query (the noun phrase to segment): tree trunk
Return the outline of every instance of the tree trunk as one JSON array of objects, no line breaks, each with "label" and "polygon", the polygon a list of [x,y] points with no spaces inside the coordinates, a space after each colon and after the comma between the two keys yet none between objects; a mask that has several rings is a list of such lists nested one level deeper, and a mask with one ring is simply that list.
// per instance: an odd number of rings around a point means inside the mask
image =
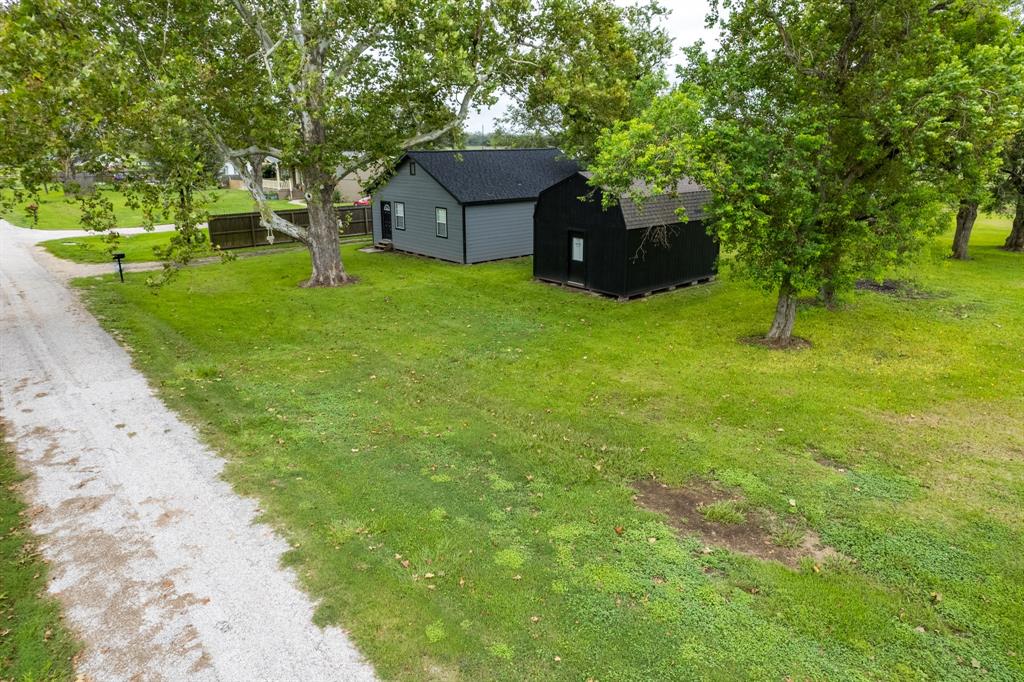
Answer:
[{"label": "tree trunk", "polygon": [[834,283],[830,281],[822,285],[819,289],[818,298],[824,306],[831,309],[835,307],[836,301],[836,287]]},{"label": "tree trunk", "polygon": [[307,247],[311,256],[312,268],[312,276],[302,285],[308,287],[336,287],[351,281],[344,268],[340,253],[339,231],[337,217],[332,204],[334,186],[328,182],[320,185],[319,191],[313,193],[308,205],[309,221]]},{"label": "tree trunk", "polygon": [[249,156],[249,163],[252,170],[252,177],[253,183],[261,193],[264,191],[263,186],[263,164],[266,157],[262,154],[253,154]]},{"label": "tree trunk", "polygon": [[968,245],[975,222],[977,218],[979,205],[977,201],[961,200],[956,221],[956,229],[952,247],[952,255],[953,259],[968,260]]},{"label": "tree trunk", "polygon": [[1012,229],[1004,244],[1004,249],[1011,251],[1020,252],[1024,251],[1024,195],[1017,199],[1015,216]]},{"label": "tree trunk", "polygon": [[829,254],[823,262],[822,271],[824,281],[819,290],[818,297],[821,303],[830,309],[835,307],[837,290],[839,285],[840,270],[840,266],[842,255],[841,249],[837,246]]},{"label": "tree trunk", "polygon": [[786,345],[791,341],[793,328],[795,323],[796,309],[796,299],[795,292],[787,276],[780,286],[775,316],[768,334],[765,338],[772,343],[780,345]]},{"label": "tree trunk", "polygon": [[63,188],[63,192],[65,196],[78,195],[73,183],[74,175],[74,162],[70,157],[62,161],[61,181]]}]

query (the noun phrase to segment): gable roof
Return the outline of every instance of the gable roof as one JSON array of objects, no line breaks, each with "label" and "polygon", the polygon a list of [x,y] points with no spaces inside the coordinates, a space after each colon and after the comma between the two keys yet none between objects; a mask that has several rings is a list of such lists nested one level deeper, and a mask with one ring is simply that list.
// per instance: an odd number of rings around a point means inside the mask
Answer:
[{"label": "gable roof", "polygon": [[444,187],[460,204],[492,203],[535,200],[541,191],[578,171],[578,165],[556,148],[518,149],[408,151],[401,161],[412,160]]},{"label": "gable roof", "polygon": [[[683,178],[677,184],[674,193],[650,194],[650,187],[643,181],[637,180],[632,183],[629,193],[619,195],[618,199],[626,229],[642,229],[679,223],[680,219],[676,211],[684,207],[687,221],[704,220],[705,214],[704,207],[710,201],[711,193],[703,186],[687,178]],[[648,194],[640,206],[631,198],[630,193]],[[593,175],[587,171],[579,173],[588,179]]]}]

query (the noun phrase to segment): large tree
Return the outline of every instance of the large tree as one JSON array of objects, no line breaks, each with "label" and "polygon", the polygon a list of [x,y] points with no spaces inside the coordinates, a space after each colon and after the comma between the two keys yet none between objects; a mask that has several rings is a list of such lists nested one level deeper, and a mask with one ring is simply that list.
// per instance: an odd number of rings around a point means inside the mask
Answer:
[{"label": "large tree", "polygon": [[1011,231],[1004,243],[1003,248],[1010,251],[1020,252],[1024,251],[1024,129],[1020,129],[1004,150],[1003,162],[993,189],[993,196],[989,207],[994,210],[1011,214],[1013,218]]},{"label": "large tree", "polygon": [[[176,122],[172,127],[142,125],[133,130],[142,147],[153,149],[203,138],[224,158],[231,161],[259,206],[269,239],[276,230],[306,244],[313,264],[308,286],[334,286],[350,281],[339,254],[338,226],[332,200],[337,182],[360,169],[385,168],[404,149],[453,137],[472,108],[491,104],[499,92],[523,95],[548,81],[553,52],[572,42],[582,59],[563,56],[557,63],[570,72],[574,64],[593,70],[593,64],[581,60],[605,53],[621,56],[604,71],[608,82],[633,82],[639,74],[658,70],[657,60],[638,56],[648,43],[665,40],[645,23],[655,8],[623,9],[606,0],[406,0],[397,3],[372,0],[265,0],[98,0],[91,2],[21,0],[40,3],[43,12],[61,18],[68,36],[85,33],[102,49],[107,91],[94,96],[111,107],[104,113],[119,120],[115,102],[122,98],[132,107],[150,107]],[[309,226],[296,225],[273,212],[259,182],[259,161],[267,155],[296,170],[306,192]]]},{"label": "large tree", "polygon": [[739,271],[766,289],[778,291],[776,314],[766,339],[781,346],[789,343],[795,320],[797,296],[802,292],[833,291],[909,257],[924,240],[946,227],[948,196],[959,192],[958,157],[986,142],[987,128],[974,120],[995,108],[992,92],[979,84],[1020,82],[1021,75],[1014,46],[984,43],[971,48],[971,61],[959,58],[965,49],[960,29],[966,18],[1001,14],[1004,8],[997,2],[910,0],[725,0],[715,3],[711,21],[721,26],[721,46],[709,57],[699,45],[689,50],[683,85],[657,101],[639,118],[610,132],[601,143],[593,182],[626,191],[637,176],[647,180],[648,187],[668,191],[680,176],[692,176],[712,189],[712,228]]},{"label": "large tree", "polygon": [[1002,148],[1019,125],[1020,100],[1023,92],[1019,79],[1006,80],[1004,70],[990,68],[991,58],[985,49],[990,45],[1016,46],[1017,53],[1007,52],[1006,58],[1020,60],[1020,53],[1024,48],[1024,37],[1022,19],[1014,2],[1007,2],[1004,12],[964,12],[964,17],[954,34],[959,51],[958,56],[971,68],[977,79],[977,87],[992,94],[986,101],[987,109],[972,116],[968,123],[980,127],[973,136],[978,140],[976,144],[962,148],[961,153],[950,159],[957,166],[961,189],[957,208],[956,225],[952,247],[952,258],[966,260],[969,256],[969,241],[980,207],[999,172]]},{"label": "large tree", "polygon": [[87,94],[98,82],[100,77],[92,68],[100,57],[90,41],[81,39],[55,16],[32,5],[13,4],[0,9],[0,162],[0,188],[4,188],[6,200],[21,199],[46,183],[62,181],[69,190],[76,174],[99,156],[98,139],[101,133],[100,119]]}]

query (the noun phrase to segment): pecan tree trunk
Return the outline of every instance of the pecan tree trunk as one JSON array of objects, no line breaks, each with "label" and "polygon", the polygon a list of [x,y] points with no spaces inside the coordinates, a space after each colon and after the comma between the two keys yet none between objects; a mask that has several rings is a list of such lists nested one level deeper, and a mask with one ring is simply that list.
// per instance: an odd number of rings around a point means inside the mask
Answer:
[{"label": "pecan tree trunk", "polygon": [[953,259],[968,260],[968,245],[974,225],[978,215],[978,201],[961,200],[956,221],[956,229],[952,247],[952,255]]},{"label": "pecan tree trunk", "polygon": [[1020,252],[1024,251],[1024,196],[1017,198],[1015,216],[1012,229],[1004,244],[1004,249],[1011,251]]},{"label": "pecan tree trunk", "polygon": [[796,293],[790,282],[790,278],[786,277],[780,286],[776,310],[774,318],[766,339],[777,345],[788,345],[791,340],[796,314]]}]

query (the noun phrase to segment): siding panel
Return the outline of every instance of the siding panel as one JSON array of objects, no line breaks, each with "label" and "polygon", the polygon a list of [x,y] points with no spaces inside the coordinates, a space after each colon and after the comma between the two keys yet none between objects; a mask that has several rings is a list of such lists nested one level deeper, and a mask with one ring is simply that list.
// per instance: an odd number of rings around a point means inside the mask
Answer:
[{"label": "siding panel", "polygon": [[[397,169],[394,177],[373,195],[374,241],[380,241],[380,201],[405,202],[406,230],[400,230],[393,227],[393,245],[395,249],[462,263],[463,259],[463,238],[462,209],[456,200],[419,165],[415,176],[409,176],[409,165],[406,161]],[[435,212],[436,207],[446,208],[448,212],[448,239],[436,237]]]},{"label": "siding panel", "polygon": [[531,255],[533,251],[533,217],[535,201],[466,206],[467,239],[466,250],[468,263]]}]

